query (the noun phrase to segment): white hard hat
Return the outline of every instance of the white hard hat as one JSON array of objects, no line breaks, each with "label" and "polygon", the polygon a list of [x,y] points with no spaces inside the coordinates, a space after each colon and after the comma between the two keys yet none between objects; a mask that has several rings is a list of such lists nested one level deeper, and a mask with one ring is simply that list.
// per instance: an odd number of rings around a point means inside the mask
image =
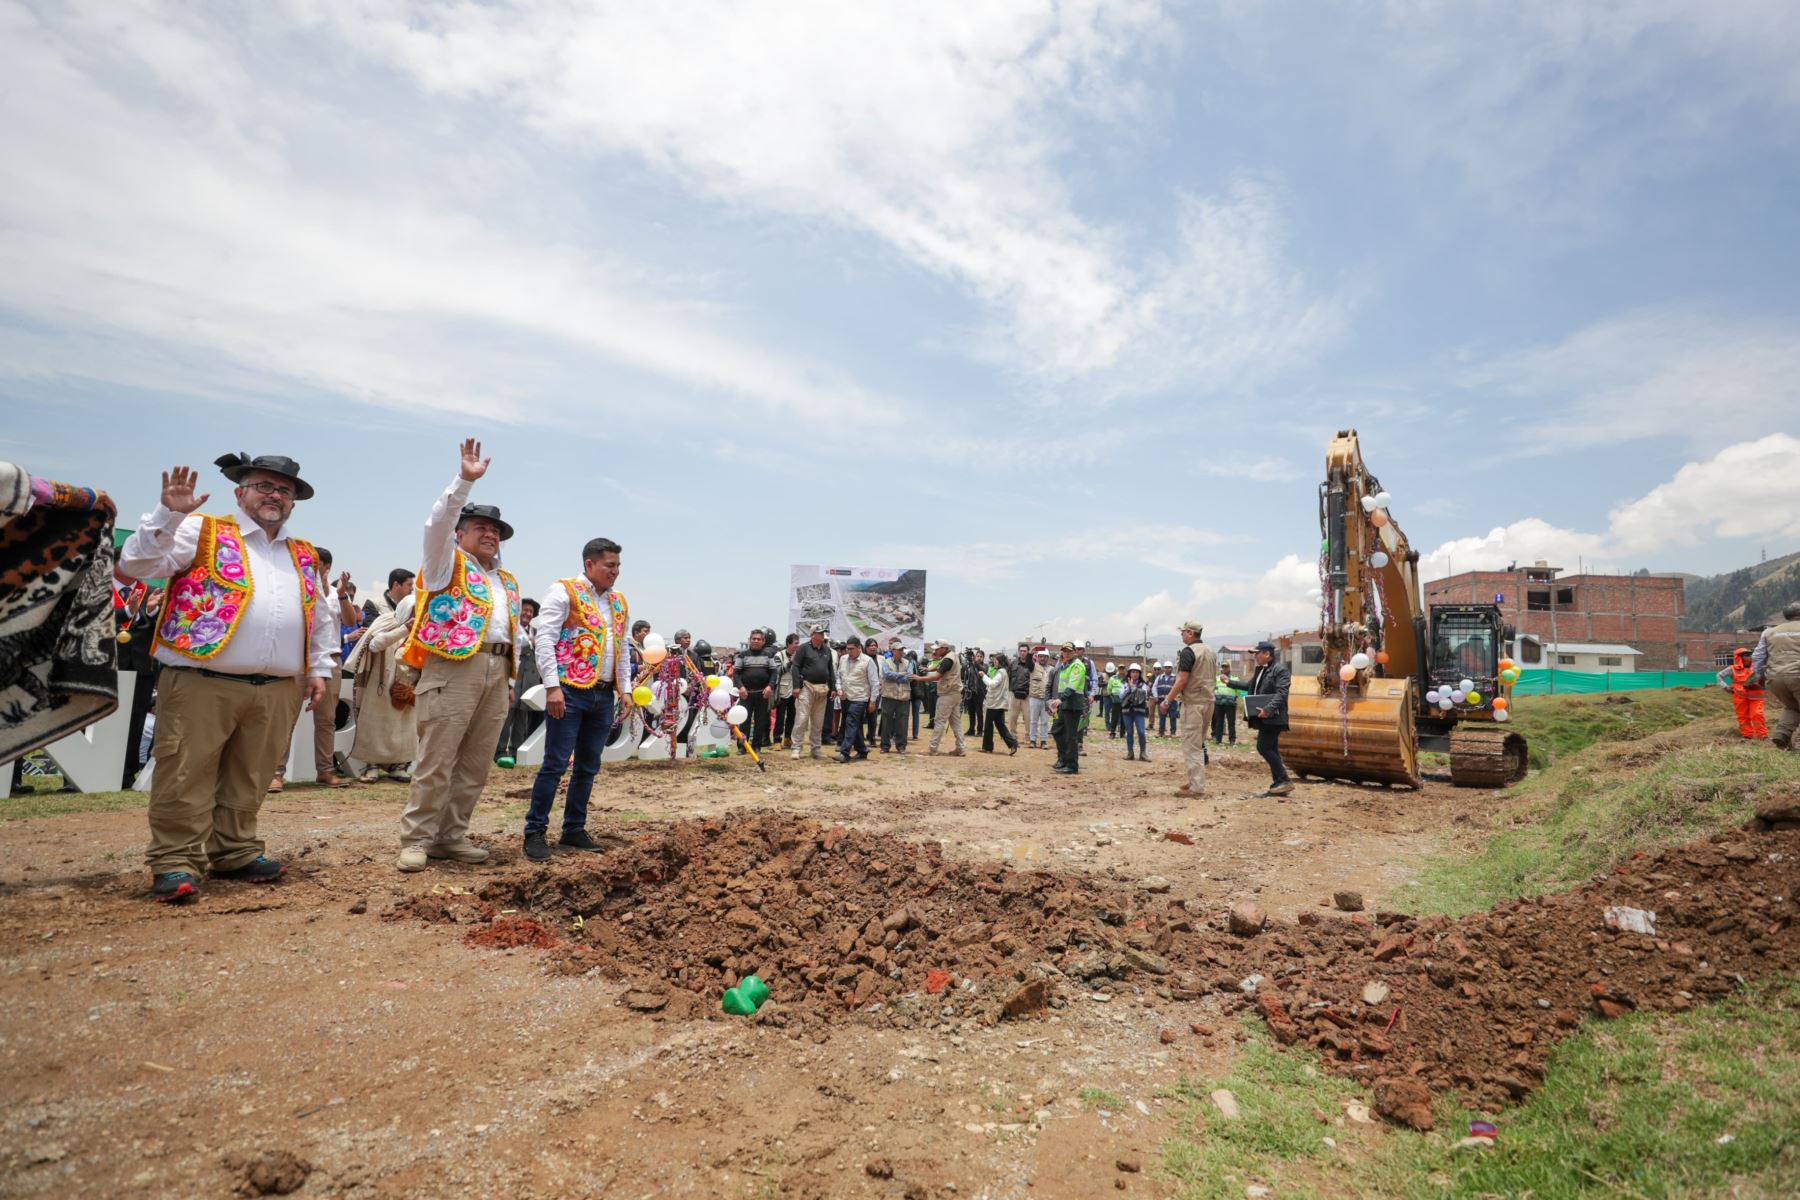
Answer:
[{"label": "white hard hat", "polygon": [[1109,661],[1105,667],[1106,672],[1113,673],[1117,671],[1116,663]]}]

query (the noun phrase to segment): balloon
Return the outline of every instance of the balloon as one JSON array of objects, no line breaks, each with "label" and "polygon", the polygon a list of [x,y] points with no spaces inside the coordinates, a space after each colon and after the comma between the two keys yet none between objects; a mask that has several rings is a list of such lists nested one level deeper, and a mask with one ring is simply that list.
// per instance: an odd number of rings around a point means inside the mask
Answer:
[{"label": "balloon", "polygon": [[1389,518],[1385,510],[1377,509],[1369,514],[1370,523],[1377,528],[1385,527],[1388,524]]},{"label": "balloon", "polygon": [[1388,508],[1391,503],[1391,495],[1385,491],[1381,491],[1376,494],[1373,499],[1377,508],[1384,509]]},{"label": "balloon", "polygon": [[1440,703],[1441,695],[1437,690],[1427,691],[1425,698],[1428,704],[1435,706]]},{"label": "balloon", "polygon": [[727,722],[733,725],[740,725],[748,718],[748,711],[743,705],[737,704],[729,708],[725,714]]},{"label": "balloon", "polygon": [[640,685],[633,689],[631,695],[633,702],[640,707],[649,705],[653,698],[650,688]]},{"label": "balloon", "polygon": [[643,661],[650,666],[658,666],[667,659],[667,649],[660,646],[653,648],[646,646],[642,654]]},{"label": "balloon", "polygon": [[1443,711],[1451,711],[1454,706],[1453,702],[1450,698],[1446,697],[1440,700],[1439,708]]},{"label": "balloon", "polygon": [[732,698],[729,692],[723,688],[718,688],[711,693],[708,699],[709,704],[716,712],[723,713],[732,705]]},{"label": "balloon", "polygon": [[1356,669],[1347,664],[1340,668],[1339,675],[1341,680],[1348,682],[1354,679],[1356,675]]},{"label": "balloon", "polygon": [[1510,711],[1506,709],[1499,709],[1494,712],[1494,721],[1504,723],[1510,720]]},{"label": "balloon", "polygon": [[1504,697],[1497,697],[1492,701],[1493,707],[1496,711],[1506,711],[1509,707],[1509,701]]},{"label": "balloon", "polygon": [[705,683],[706,687],[709,691],[714,690],[721,686],[722,681],[720,677],[716,675],[709,675],[705,677]]},{"label": "balloon", "polygon": [[1475,685],[1472,680],[1465,678],[1458,683],[1457,688],[1466,693],[1475,689]]},{"label": "balloon", "polygon": [[1479,692],[1470,691],[1465,697],[1466,702],[1472,705],[1478,705],[1482,703],[1482,698]]},{"label": "balloon", "polygon": [[1359,652],[1350,658],[1350,666],[1359,671],[1368,669],[1372,661],[1366,653]]},{"label": "balloon", "polygon": [[1377,664],[1385,665],[1390,661],[1390,657],[1386,651],[1377,651],[1374,657]]},{"label": "balloon", "polygon": [[1389,557],[1384,551],[1376,551],[1369,557],[1369,565],[1376,569],[1381,569],[1388,565],[1389,561]]},{"label": "balloon", "polygon": [[643,648],[646,652],[652,650],[666,652],[666,644],[662,636],[652,632],[646,634],[643,640]]},{"label": "balloon", "polygon": [[1361,506],[1365,512],[1371,512],[1378,506],[1375,497],[1371,495],[1365,495],[1361,500]]},{"label": "balloon", "polygon": [[1458,704],[1464,701],[1467,693],[1460,689],[1452,689],[1449,696],[1450,699],[1453,704]]},{"label": "balloon", "polygon": [[679,694],[683,696],[687,695],[689,688],[689,682],[684,678],[677,681]]},{"label": "balloon", "polygon": [[1498,663],[1498,667],[1502,672],[1512,669],[1515,665],[1514,661],[1509,657],[1502,657]]}]

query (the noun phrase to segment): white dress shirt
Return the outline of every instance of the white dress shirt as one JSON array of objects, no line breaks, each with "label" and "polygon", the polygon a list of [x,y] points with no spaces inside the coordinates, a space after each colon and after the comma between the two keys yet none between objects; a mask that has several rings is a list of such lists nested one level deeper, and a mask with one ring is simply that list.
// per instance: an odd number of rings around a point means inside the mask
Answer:
[{"label": "white dress shirt", "polygon": [[[419,583],[428,592],[435,592],[448,586],[455,568],[456,528],[462,507],[467,501],[473,482],[460,476],[439,496],[425,525],[423,548],[424,554]],[[467,555],[470,579],[485,582],[493,608],[485,630],[484,641],[506,644],[510,637],[509,596],[499,576],[483,567],[473,555]],[[500,567],[500,558],[496,555],[494,567]]]},{"label": "white dress shirt", "polygon": [[[235,514],[253,590],[229,641],[215,656],[199,663],[159,643],[154,656],[168,666],[200,666],[223,674],[297,676],[303,673],[303,613],[301,585],[288,542],[286,525],[271,539],[247,512]],[[194,566],[203,514],[180,514],[161,506],[145,516],[118,553],[118,570],[128,577],[145,580],[175,577]],[[329,679],[337,665],[335,657],[341,648],[341,630],[335,599],[329,586],[321,585],[314,604],[306,675]]]},{"label": "white dress shirt", "polygon": [[[561,686],[555,651],[571,609],[570,595],[561,580],[557,580],[543,592],[539,615],[533,627],[534,650],[540,674],[546,687]],[[617,651],[614,639],[608,590],[595,594],[602,621],[602,629],[598,635],[602,645],[597,680],[601,683],[613,683],[615,679],[615,658]],[[587,590],[594,592],[590,581]]]}]

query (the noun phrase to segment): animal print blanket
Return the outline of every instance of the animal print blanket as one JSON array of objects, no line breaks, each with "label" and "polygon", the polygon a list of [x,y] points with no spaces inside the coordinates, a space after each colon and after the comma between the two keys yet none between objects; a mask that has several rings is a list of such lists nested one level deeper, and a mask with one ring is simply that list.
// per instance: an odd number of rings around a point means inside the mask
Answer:
[{"label": "animal print blanket", "polygon": [[0,765],[107,717],[117,707],[116,632],[111,600],[114,504],[104,493],[35,478],[18,466],[0,461]]}]

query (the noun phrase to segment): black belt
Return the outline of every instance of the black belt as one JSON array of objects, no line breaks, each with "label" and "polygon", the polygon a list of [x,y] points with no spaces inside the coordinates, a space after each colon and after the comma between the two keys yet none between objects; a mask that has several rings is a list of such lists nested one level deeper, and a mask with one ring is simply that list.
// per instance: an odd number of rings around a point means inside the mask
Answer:
[{"label": "black belt", "polygon": [[477,653],[489,653],[497,655],[505,655],[509,657],[513,655],[515,649],[514,644],[489,641],[485,641],[477,648]]},{"label": "black belt", "polygon": [[227,681],[247,683],[253,686],[262,686],[273,683],[294,683],[297,677],[260,674],[238,674],[221,672],[199,667],[173,664],[164,664],[164,669],[193,672],[206,677]]}]

